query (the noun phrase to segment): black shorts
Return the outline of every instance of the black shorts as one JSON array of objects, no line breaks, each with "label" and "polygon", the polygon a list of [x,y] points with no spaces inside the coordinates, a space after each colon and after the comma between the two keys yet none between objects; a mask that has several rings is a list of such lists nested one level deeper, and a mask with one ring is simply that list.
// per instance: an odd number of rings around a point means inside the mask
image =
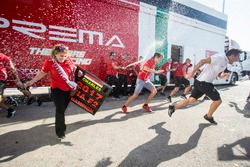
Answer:
[{"label": "black shorts", "polygon": [[162,86],[165,86],[167,81],[167,77],[166,76],[161,74],[160,76],[159,74],[159,78]]},{"label": "black shorts", "polygon": [[4,81],[0,81],[0,96],[3,96],[5,87],[5,82]]},{"label": "black shorts", "polygon": [[179,87],[183,85],[186,87],[191,85],[190,84],[189,80],[183,77],[175,77],[175,87]]},{"label": "black shorts", "polygon": [[215,89],[213,84],[211,83],[206,82],[202,81],[203,82],[196,80],[194,82],[194,88],[191,93],[191,96],[189,97],[192,97],[196,99],[198,99],[205,94],[207,96],[211,99],[211,100],[216,101],[221,99],[219,92]]}]

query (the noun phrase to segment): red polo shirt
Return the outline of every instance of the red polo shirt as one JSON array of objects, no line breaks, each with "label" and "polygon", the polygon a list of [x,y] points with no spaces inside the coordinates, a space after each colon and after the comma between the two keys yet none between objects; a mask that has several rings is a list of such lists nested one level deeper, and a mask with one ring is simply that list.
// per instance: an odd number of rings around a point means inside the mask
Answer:
[{"label": "red polo shirt", "polygon": [[[128,69],[128,73],[129,73],[129,75],[131,76],[131,75],[137,76],[139,74],[140,71],[140,64],[137,64]],[[133,69],[135,69],[133,70]],[[136,70],[134,71],[134,70]],[[137,71],[135,72],[135,71]],[[136,73],[137,72],[137,73]]]},{"label": "red polo shirt", "polygon": [[[122,67],[126,67],[128,64],[126,61],[122,60],[120,60],[118,64],[118,66]],[[128,70],[117,70],[118,74],[128,75]]]},{"label": "red polo shirt", "polygon": [[6,81],[8,76],[7,73],[8,68],[9,70],[10,65],[10,61],[11,61],[9,57],[1,53],[0,54],[0,81]]},{"label": "red polo shirt", "polygon": [[[56,71],[54,64],[53,66],[53,61],[50,59],[46,59],[44,63],[42,69],[42,71],[46,73],[50,73],[51,77],[51,88],[58,88],[64,91],[70,91],[71,89],[68,85],[62,78],[58,73],[57,69]],[[73,69],[75,66],[72,60],[68,57],[69,64],[68,62],[67,64],[65,60],[63,63],[59,63],[64,70],[66,74],[67,74],[69,78],[73,75],[71,74],[74,73]]]},{"label": "red polo shirt", "polygon": [[170,68],[171,64],[171,63],[168,62],[164,64],[161,68],[161,70],[163,70],[165,71],[161,74],[164,75],[166,76]]},{"label": "red polo shirt", "polygon": [[113,65],[116,65],[116,62],[114,60],[110,59],[108,59],[107,64],[107,73],[106,71],[107,75],[109,75],[116,76],[117,70],[113,68]]},{"label": "red polo shirt", "polygon": [[186,68],[186,74],[188,71],[189,66],[185,63],[184,63],[180,65],[179,65],[176,71],[176,76],[180,76],[178,77],[184,76],[183,69]]},{"label": "red polo shirt", "polygon": [[[151,72],[145,71],[142,69],[142,72],[141,70],[138,76],[138,79],[145,81],[146,81],[150,78]],[[144,69],[145,66],[151,69],[154,69],[156,64],[155,63],[154,59],[151,59],[147,61],[143,66]]]}]

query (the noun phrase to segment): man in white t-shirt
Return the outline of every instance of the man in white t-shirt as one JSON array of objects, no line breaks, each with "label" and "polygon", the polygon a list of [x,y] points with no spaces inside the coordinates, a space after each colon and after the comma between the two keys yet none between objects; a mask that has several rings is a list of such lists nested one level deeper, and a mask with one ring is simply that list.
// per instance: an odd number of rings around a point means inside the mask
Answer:
[{"label": "man in white t-shirt", "polygon": [[214,120],[212,115],[220,105],[222,102],[219,92],[214,88],[213,82],[217,77],[222,78],[224,79],[229,77],[231,73],[226,73],[223,71],[227,68],[227,64],[233,64],[233,63],[238,61],[240,56],[241,51],[237,49],[231,49],[224,55],[216,54],[210,57],[203,59],[195,66],[193,70],[187,77],[189,79],[194,76],[199,69],[204,65],[206,65],[205,66],[200,74],[197,78],[194,83],[194,88],[192,91],[191,96],[187,99],[186,99],[174,104],[170,104],[168,112],[170,118],[177,108],[178,109],[179,109],[191,104],[195,103],[199,98],[205,94],[207,96],[213,101],[211,105],[210,104],[209,112],[204,116],[204,120],[205,119],[211,123],[216,124],[218,124]]}]

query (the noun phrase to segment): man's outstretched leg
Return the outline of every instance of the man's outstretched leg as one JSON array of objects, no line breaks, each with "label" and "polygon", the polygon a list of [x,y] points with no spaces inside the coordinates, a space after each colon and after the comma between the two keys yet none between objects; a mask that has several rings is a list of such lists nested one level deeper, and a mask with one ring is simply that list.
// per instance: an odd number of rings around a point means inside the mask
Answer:
[{"label": "man's outstretched leg", "polygon": [[176,109],[180,109],[186,107],[188,105],[194,104],[197,100],[193,97],[189,97],[188,99],[185,99],[178,102],[169,106],[169,108],[168,113],[170,117],[171,117],[173,113],[174,113]]},{"label": "man's outstretched leg", "polygon": [[189,86],[186,86],[182,95],[181,94],[181,98],[186,99],[187,99],[186,95],[190,92],[191,88],[190,84]]},{"label": "man's outstretched leg", "polygon": [[169,103],[170,102],[171,104],[172,100],[172,96],[174,96],[179,90],[179,85],[178,87],[176,86],[171,92],[167,99]]},{"label": "man's outstretched leg", "polygon": [[216,124],[218,123],[215,121],[214,122],[213,116],[212,116],[214,112],[215,112],[222,102],[221,98],[220,100],[213,101],[210,106],[209,111],[204,117],[204,119],[205,119],[211,123]]},{"label": "man's outstretched leg", "polygon": [[151,107],[148,106],[149,103],[152,99],[157,93],[157,91],[155,88],[151,90],[149,95],[146,100],[143,106],[143,110],[144,109],[148,112],[152,112],[152,111]]},{"label": "man's outstretched leg", "polygon": [[128,113],[128,111],[127,106],[137,98],[139,94],[138,93],[134,93],[133,95],[128,98],[128,99],[124,104],[122,108],[122,110],[124,113]]}]

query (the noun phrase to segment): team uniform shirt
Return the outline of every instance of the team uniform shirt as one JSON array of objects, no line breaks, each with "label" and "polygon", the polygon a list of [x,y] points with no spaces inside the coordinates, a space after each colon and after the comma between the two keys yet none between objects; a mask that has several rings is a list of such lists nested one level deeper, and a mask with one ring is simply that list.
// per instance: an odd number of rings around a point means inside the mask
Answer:
[{"label": "team uniform shirt", "polygon": [[1,53],[0,54],[0,81],[6,81],[8,76],[7,73],[8,68],[10,65],[11,60],[10,59],[9,57]]},{"label": "team uniform shirt", "polygon": [[178,71],[177,71],[180,65],[179,62],[176,61],[172,63],[172,69],[177,69],[173,72],[174,76],[175,78],[178,74]]},{"label": "team uniform shirt", "polygon": [[[46,59],[44,63],[42,69],[42,71],[46,73],[50,73],[51,77],[51,89],[58,88],[64,91],[70,91],[71,89],[68,85],[63,79],[58,72],[53,64],[53,61],[50,59]],[[63,63],[58,62],[58,63],[63,69],[69,78],[71,78],[72,74],[74,73],[73,69],[75,66],[72,60],[68,57],[68,62],[67,64],[65,60]]]},{"label": "team uniform shirt", "polygon": [[144,71],[143,69],[145,66],[151,69],[154,69],[156,64],[155,63],[154,59],[151,59],[147,61],[143,66],[142,71],[140,71],[140,73],[138,75],[138,79],[145,81],[149,80],[151,73],[152,72]]},{"label": "team uniform shirt", "polygon": [[197,78],[198,81],[204,81],[210,83],[211,83],[215,80],[217,76],[227,68],[227,63],[228,65],[229,61],[226,55],[214,54],[216,55],[211,56],[211,64],[207,64],[204,68],[201,73]]},{"label": "team uniform shirt", "polygon": [[161,70],[163,70],[165,71],[161,74],[165,76],[166,76],[170,68],[171,64],[171,63],[168,62],[164,64],[161,68]]},{"label": "team uniform shirt", "polygon": [[[140,71],[140,64],[136,64],[136,65],[134,65],[133,67],[129,68],[128,74],[129,73],[129,76],[137,76],[139,74]],[[137,71],[135,72],[135,71]],[[137,72],[137,73],[136,72]]]},{"label": "team uniform shirt", "polygon": [[186,68],[186,74],[188,71],[189,66],[185,63],[182,64],[180,64],[177,66],[177,70],[175,72],[175,76],[180,77],[184,76],[183,69]]},{"label": "team uniform shirt", "polygon": [[[122,67],[126,67],[128,64],[126,61],[122,60],[118,63],[118,66]],[[117,70],[118,74],[127,75],[128,75],[128,71],[126,70]]]},{"label": "team uniform shirt", "polygon": [[117,64],[116,63],[114,60],[110,59],[107,61],[107,75],[109,75],[116,76],[117,72],[116,68],[115,70],[113,66]]}]

